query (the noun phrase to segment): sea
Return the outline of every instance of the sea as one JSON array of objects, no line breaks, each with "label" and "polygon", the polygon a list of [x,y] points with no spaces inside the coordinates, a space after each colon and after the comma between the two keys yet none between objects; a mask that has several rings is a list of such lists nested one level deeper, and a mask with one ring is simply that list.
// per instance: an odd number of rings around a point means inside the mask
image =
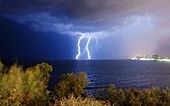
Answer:
[{"label": "sea", "polygon": [[148,89],[154,86],[157,86],[161,88],[170,87],[170,63],[166,62],[152,61],[129,60],[51,60],[49,61],[26,61],[18,62],[21,64],[26,67],[35,65],[38,63],[44,62],[48,63],[53,66],[53,71],[49,74],[51,74],[51,77],[49,82],[48,89],[53,90],[54,87],[56,83],[60,81],[60,78],[62,74],[73,73],[83,72],[87,73],[88,77],[87,78],[90,82],[90,84],[85,88],[88,92],[92,93],[96,92],[102,88],[106,88],[112,84],[114,84],[117,89],[121,88],[124,89],[132,88],[136,88],[140,90],[144,89]]}]

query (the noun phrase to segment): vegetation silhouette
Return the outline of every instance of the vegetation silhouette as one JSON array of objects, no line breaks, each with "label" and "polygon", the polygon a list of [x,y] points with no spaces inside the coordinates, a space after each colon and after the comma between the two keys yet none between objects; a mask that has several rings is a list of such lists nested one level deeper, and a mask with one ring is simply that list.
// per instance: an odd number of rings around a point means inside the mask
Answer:
[{"label": "vegetation silhouette", "polygon": [[85,80],[87,79],[87,74],[83,72],[81,72],[74,74],[72,73],[64,74],[61,76],[61,80],[60,82],[56,84],[54,93],[58,99],[59,98],[67,97],[71,95],[72,95],[77,98],[77,97],[81,96],[83,97],[87,97],[87,93],[82,89],[85,87],[89,84],[89,81]]},{"label": "vegetation silhouette", "polygon": [[49,91],[45,88],[47,88],[47,83],[50,77],[49,72],[51,72],[53,67],[45,63],[41,63],[43,64],[37,64],[36,66],[27,68],[26,70],[23,70],[22,66],[15,64],[10,67],[8,71],[3,74],[0,82],[0,101],[1,105],[40,105],[44,105],[48,104]]}]

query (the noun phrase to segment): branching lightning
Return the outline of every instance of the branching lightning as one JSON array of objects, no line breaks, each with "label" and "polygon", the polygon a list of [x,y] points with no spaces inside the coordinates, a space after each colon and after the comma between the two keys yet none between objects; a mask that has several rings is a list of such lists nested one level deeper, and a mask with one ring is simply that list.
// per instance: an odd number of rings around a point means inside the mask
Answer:
[{"label": "branching lightning", "polygon": [[78,53],[76,57],[76,59],[79,59],[79,57],[81,54],[81,49],[80,45],[81,41],[84,37],[84,33],[79,39],[78,42],[77,47],[78,45]]},{"label": "branching lightning", "polygon": [[[84,37],[84,34],[79,38],[77,46],[78,48],[78,53],[76,57],[76,59],[79,59],[79,57],[81,54],[81,50],[80,43],[81,45],[81,40],[84,39],[85,35]],[[88,40],[86,44],[85,50],[83,54],[86,52],[87,52],[88,59],[91,59],[89,48],[89,44],[91,39],[91,37],[88,37]]]},{"label": "branching lightning", "polygon": [[86,49],[88,57],[88,59],[92,59],[91,58],[89,50],[89,45],[91,38],[89,37],[86,45]]}]

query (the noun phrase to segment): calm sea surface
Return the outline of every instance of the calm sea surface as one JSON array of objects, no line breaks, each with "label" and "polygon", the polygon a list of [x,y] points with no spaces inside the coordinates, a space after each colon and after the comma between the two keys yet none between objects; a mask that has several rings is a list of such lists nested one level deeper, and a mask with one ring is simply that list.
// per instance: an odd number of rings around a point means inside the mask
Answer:
[{"label": "calm sea surface", "polygon": [[[60,61],[45,61],[52,65],[54,70],[51,74],[51,78],[49,84],[49,89],[53,88],[56,82],[58,82],[61,75],[64,74],[71,72],[75,73],[80,72],[84,72],[88,74],[88,79],[91,83],[90,84],[86,89],[92,92],[97,90],[103,87],[107,87],[111,84],[115,84],[116,88],[131,88],[135,87],[139,89],[150,88],[153,86],[166,87],[170,87],[170,63],[153,61],[142,61],[122,60],[77,60],[79,61],[73,60],[64,60]],[[32,62],[31,61],[22,63],[27,66],[32,66],[36,64],[36,62]]]}]

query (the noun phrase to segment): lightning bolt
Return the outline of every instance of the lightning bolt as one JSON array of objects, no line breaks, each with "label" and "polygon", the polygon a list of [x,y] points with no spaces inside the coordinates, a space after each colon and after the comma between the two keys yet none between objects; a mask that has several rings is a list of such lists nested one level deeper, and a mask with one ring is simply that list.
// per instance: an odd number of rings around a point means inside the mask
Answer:
[{"label": "lightning bolt", "polygon": [[[81,55],[81,50],[80,43],[81,45],[81,40],[84,39],[85,35],[84,37],[84,33],[78,40],[78,45],[77,43],[78,50],[78,54],[76,56],[77,61],[78,60],[80,55]],[[90,44],[91,37],[88,37],[87,44],[86,42],[85,52],[84,50],[83,55],[86,51],[87,53],[88,59],[91,59],[89,48],[89,44]]]},{"label": "lightning bolt", "polygon": [[80,54],[81,56],[81,52],[80,49],[81,51],[80,45],[81,41],[84,37],[84,34],[79,38],[77,46],[78,48],[78,53],[76,57],[76,59],[79,59]]},{"label": "lightning bolt", "polygon": [[89,50],[89,45],[91,38],[92,37],[89,37],[86,45],[86,49],[88,57],[88,59],[92,59],[91,58]]}]

